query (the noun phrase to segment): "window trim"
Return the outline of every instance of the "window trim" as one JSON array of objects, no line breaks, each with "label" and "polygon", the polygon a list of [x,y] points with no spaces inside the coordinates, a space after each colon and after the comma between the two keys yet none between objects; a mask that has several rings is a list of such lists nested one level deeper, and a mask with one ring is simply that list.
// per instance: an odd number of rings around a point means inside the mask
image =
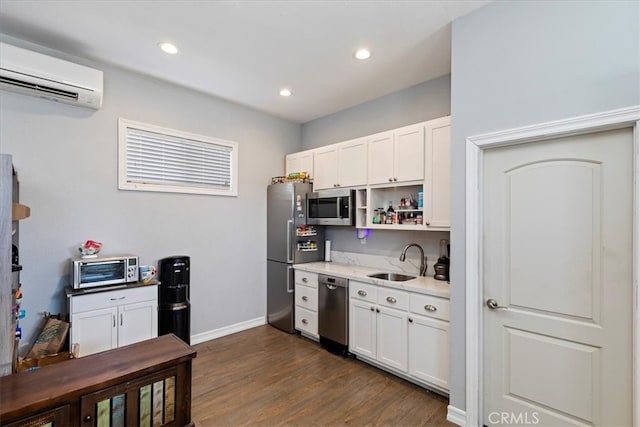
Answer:
[{"label": "window trim", "polygon": [[[119,118],[118,123],[118,189],[123,190],[178,193],[189,194],[201,194],[238,197],[238,143],[218,138],[211,137],[140,122]],[[150,132],[212,144],[230,147],[230,166],[231,170],[230,179],[230,186],[228,190],[223,189],[159,184],[137,183],[127,181],[127,139],[128,129],[135,129]]]}]

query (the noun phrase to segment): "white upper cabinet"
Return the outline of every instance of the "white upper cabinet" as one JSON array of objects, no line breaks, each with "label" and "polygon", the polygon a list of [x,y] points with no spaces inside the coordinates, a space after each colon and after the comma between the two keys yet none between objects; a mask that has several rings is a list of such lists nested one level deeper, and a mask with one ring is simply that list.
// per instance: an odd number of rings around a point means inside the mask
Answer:
[{"label": "white upper cabinet", "polygon": [[328,189],[366,185],[367,177],[366,169],[367,165],[367,140],[363,138],[356,139],[314,150],[314,167],[315,171],[314,184],[314,190]]},{"label": "white upper cabinet", "polygon": [[380,184],[424,180],[424,124],[418,124],[397,129],[391,132],[380,133],[369,137],[368,184]]},{"label": "white upper cabinet", "polygon": [[367,142],[365,138],[358,139],[342,143],[338,145],[338,187],[366,185],[367,181]]},{"label": "white upper cabinet", "polygon": [[332,145],[315,150],[314,155],[314,190],[335,188],[338,181],[338,150],[337,145]]},{"label": "white upper cabinet", "polygon": [[450,117],[428,121],[425,125],[425,162],[424,209],[425,223],[434,228],[449,228],[451,223],[450,216],[450,192],[451,172],[450,149]]},{"label": "white upper cabinet", "polygon": [[314,176],[314,154],[313,150],[308,150],[300,152],[293,153],[286,156],[285,163],[285,175],[288,175],[289,173],[302,172],[306,172],[308,177],[312,179]]}]

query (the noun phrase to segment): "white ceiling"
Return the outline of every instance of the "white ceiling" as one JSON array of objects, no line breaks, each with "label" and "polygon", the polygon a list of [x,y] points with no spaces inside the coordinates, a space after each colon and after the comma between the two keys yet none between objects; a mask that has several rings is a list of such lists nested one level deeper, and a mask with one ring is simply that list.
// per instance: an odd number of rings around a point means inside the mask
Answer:
[{"label": "white ceiling", "polygon": [[[392,1],[336,0],[314,1],[261,1],[165,0],[161,1],[103,0],[0,0],[0,29],[2,33],[76,56],[110,63],[192,88],[299,123],[306,122],[449,73],[450,67],[451,21],[484,5],[490,1]],[[157,48],[157,43],[166,40],[175,42],[181,51],[171,57]],[[351,56],[358,47],[369,47],[374,55],[368,61],[357,61]],[[284,86],[291,88],[293,96],[284,99],[277,93]]]}]

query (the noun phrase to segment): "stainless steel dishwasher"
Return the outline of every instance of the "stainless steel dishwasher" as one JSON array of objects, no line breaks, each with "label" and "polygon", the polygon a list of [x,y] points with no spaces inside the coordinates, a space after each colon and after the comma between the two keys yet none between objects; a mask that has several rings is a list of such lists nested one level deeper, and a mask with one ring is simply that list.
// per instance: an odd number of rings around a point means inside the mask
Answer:
[{"label": "stainless steel dishwasher", "polygon": [[318,330],[320,337],[320,343],[328,350],[333,353],[346,355],[348,351],[348,308],[349,304],[348,281],[347,279],[320,274],[318,277],[318,284],[319,288],[318,295]]}]

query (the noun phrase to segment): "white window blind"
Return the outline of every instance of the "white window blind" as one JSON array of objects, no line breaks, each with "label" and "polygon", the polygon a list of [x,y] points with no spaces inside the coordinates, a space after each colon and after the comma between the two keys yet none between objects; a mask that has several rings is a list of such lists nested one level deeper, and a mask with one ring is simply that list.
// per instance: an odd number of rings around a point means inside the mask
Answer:
[{"label": "white window blind", "polygon": [[237,195],[236,183],[237,179],[237,143],[217,139],[120,119],[119,124],[120,167],[119,174],[119,188],[130,190],[177,192],[225,195]]}]

